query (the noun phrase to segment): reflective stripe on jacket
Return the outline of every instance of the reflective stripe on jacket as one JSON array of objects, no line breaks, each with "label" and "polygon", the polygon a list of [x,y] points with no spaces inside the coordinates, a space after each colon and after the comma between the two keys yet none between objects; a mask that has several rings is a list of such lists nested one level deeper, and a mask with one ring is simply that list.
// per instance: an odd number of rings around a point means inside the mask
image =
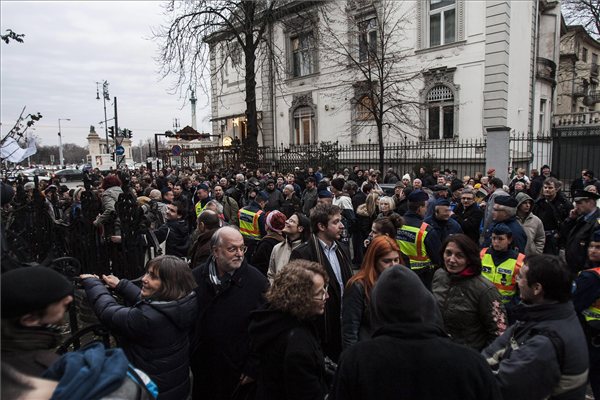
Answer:
[{"label": "reflective stripe on jacket", "polygon": [[[596,321],[600,321],[600,297],[593,302],[590,307],[583,311],[582,314],[587,322]],[[600,278],[600,267],[590,269],[586,270],[596,273]]]},{"label": "reflective stripe on jacket", "polygon": [[519,273],[525,258],[525,254],[519,253],[516,259],[510,258],[506,260],[497,266],[495,265],[491,254],[487,252],[488,248],[483,248],[480,253],[480,255],[482,262],[482,275],[495,285],[502,297],[503,303],[509,303],[512,298],[516,293],[516,277]]},{"label": "reflective stripe on jacket", "polygon": [[243,208],[238,211],[240,231],[244,238],[256,240],[260,240],[261,237],[259,224],[258,221],[260,216],[264,211],[260,210],[256,212],[252,211]]},{"label": "reflective stripe on jacket", "polygon": [[419,228],[407,225],[402,226],[398,231],[396,239],[401,252],[409,258],[410,262],[410,268],[413,270],[417,270],[432,267],[431,261],[426,251],[425,243],[425,239],[428,233],[427,229],[429,225],[423,221]]}]

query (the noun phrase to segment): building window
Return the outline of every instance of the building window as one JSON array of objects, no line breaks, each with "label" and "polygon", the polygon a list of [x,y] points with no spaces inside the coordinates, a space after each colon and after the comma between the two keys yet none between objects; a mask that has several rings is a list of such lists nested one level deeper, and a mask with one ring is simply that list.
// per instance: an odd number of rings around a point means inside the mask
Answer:
[{"label": "building window", "polygon": [[539,120],[539,132],[540,134],[544,134],[546,129],[546,125],[545,121],[546,117],[545,118],[546,112],[546,106],[547,100],[545,99],[540,99]]},{"label": "building window", "polygon": [[582,60],[583,62],[587,62],[588,49],[584,47],[582,49]]},{"label": "building window", "polygon": [[373,111],[374,109],[373,99],[368,95],[363,95],[356,103],[356,119],[359,121],[368,121],[374,119]]},{"label": "building window", "polygon": [[448,87],[444,85],[436,85],[427,93],[427,119],[428,137],[430,140],[445,139],[450,139],[454,137],[454,96],[452,90]]},{"label": "building window", "polygon": [[430,0],[429,5],[429,46],[431,47],[456,42],[456,5],[455,0]]},{"label": "building window", "polygon": [[313,32],[304,32],[290,38],[290,42],[292,61],[292,77],[299,77],[311,74],[316,72],[316,44]]},{"label": "building window", "polygon": [[362,62],[366,61],[376,53],[377,47],[377,34],[378,36],[377,22],[375,18],[359,23],[359,61]]},{"label": "building window", "polygon": [[230,53],[229,53],[231,60],[231,67],[233,68],[237,68],[241,66],[242,64],[242,58],[243,52],[240,45],[237,42],[230,46]]},{"label": "building window", "polygon": [[296,108],[293,114],[294,132],[294,144],[309,144],[314,143],[315,136],[314,133],[314,113],[312,107],[308,106],[301,106]]}]

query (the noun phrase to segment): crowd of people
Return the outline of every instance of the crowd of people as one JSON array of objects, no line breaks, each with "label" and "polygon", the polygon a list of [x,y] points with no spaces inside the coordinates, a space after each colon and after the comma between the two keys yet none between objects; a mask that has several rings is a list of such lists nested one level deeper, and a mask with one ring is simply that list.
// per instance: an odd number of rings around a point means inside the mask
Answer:
[{"label": "crowd of people", "polygon": [[[106,174],[88,173],[89,190],[103,205],[93,223],[114,253],[125,252],[116,205],[125,193],[134,196],[149,228],[144,234],[148,255],[145,273],[137,283],[112,275],[83,274],[80,278],[89,302],[100,322],[109,328],[130,364],[155,384],[159,399],[365,399],[546,399],[600,398],[600,183],[587,168],[571,183],[569,196],[547,165],[529,175],[519,167],[505,183],[495,175],[495,169],[460,178],[456,171],[424,168],[400,176],[394,171],[363,170],[358,166],[331,174],[314,167],[298,167],[286,174],[263,170],[195,171],[187,168],[145,169]],[[54,277],[56,293],[49,294],[33,284],[27,292],[8,288],[30,279],[40,285],[32,267],[6,268],[2,269],[2,362],[23,376],[10,380],[23,382],[23,393],[55,363],[56,325],[73,297],[59,277]],[[67,226],[81,216],[83,189],[41,184],[25,183],[26,196],[42,195],[52,221]],[[2,183],[2,208],[9,210],[14,189]],[[2,231],[2,262],[13,258]],[[138,381],[136,399],[153,393]],[[104,395],[120,388],[124,378],[104,391]]]}]

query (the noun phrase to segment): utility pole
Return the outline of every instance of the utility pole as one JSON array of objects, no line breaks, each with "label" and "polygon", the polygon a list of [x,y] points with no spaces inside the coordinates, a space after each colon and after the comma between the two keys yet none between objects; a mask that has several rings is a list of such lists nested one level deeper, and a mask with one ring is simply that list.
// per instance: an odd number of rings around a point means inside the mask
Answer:
[{"label": "utility pole", "polygon": [[[107,117],[106,101],[111,99],[110,98],[108,88],[109,83],[105,80],[104,80],[102,84],[103,90],[104,115],[104,123],[106,139],[106,154],[110,153],[109,146],[108,126],[107,123],[108,122]],[[99,89],[98,84],[99,86],[100,82],[96,82],[97,86],[97,95],[96,99],[99,100],[100,98],[99,93]]]},{"label": "utility pole", "polygon": [[120,163],[120,158],[118,161],[117,158],[116,149],[120,144],[118,140],[119,135],[118,124],[117,102],[117,98],[115,95],[114,100],[114,126],[115,134],[114,139],[115,143],[114,156],[116,163],[116,169],[118,170]]},{"label": "utility pole", "polygon": [[60,169],[63,169],[64,164],[63,153],[62,139],[61,126],[61,120],[70,121],[70,119],[68,118],[59,118],[58,120],[59,130],[58,134],[59,138],[59,161]]}]

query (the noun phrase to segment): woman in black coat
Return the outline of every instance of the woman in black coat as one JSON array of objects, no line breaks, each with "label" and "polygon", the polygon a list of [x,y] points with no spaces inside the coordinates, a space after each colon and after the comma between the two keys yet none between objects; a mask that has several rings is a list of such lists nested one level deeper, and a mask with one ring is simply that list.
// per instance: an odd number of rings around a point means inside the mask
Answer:
[{"label": "woman in black coat", "polygon": [[[159,256],[148,262],[147,271],[142,280],[142,289],[125,279],[120,280],[113,275],[103,276],[101,281],[97,275],[84,274],[80,276],[89,301],[100,321],[109,328],[133,365],[147,373],[158,386],[160,400],[167,399],[178,400],[188,398],[190,391],[189,366],[189,333],[198,314],[197,296],[193,289],[197,287],[190,269],[184,261],[174,256]],[[105,286],[106,284],[125,299],[126,306],[119,304]]]},{"label": "woman in black coat", "polygon": [[324,357],[313,321],[315,317],[324,313],[328,296],[327,291],[328,275],[320,265],[314,262],[303,260],[294,260],[275,275],[273,283],[266,296],[269,303],[266,308],[253,313],[249,330],[251,339],[252,349],[259,355],[260,359],[256,398],[263,400],[323,400],[327,392],[327,388]]}]

